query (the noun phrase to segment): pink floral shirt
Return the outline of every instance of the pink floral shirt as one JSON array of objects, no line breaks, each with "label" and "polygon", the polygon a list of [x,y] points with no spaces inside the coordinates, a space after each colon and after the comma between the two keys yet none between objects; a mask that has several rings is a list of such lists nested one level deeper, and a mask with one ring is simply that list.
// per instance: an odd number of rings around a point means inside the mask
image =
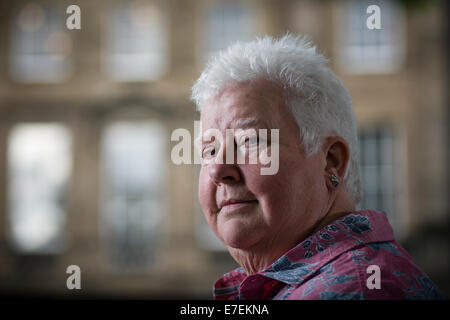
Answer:
[{"label": "pink floral shirt", "polygon": [[337,299],[444,299],[443,295],[431,280],[415,263],[409,254],[395,241],[393,231],[384,213],[370,210],[352,213],[337,220],[318,231],[293,248],[266,269],[255,274],[247,275],[241,267],[226,274],[216,281],[213,292],[215,299],[249,299],[253,300],[274,299],[312,299],[316,300]]}]

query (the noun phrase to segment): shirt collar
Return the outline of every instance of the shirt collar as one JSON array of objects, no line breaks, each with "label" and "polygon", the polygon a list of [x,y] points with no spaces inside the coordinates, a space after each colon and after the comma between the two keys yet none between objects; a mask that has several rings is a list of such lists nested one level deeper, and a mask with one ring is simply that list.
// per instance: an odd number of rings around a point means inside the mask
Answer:
[{"label": "shirt collar", "polygon": [[[390,241],[394,240],[394,234],[385,213],[369,210],[365,210],[352,213],[338,219],[314,233],[301,242],[276,261],[268,268],[256,274],[262,276],[289,284],[301,284],[311,275],[323,267],[330,261],[342,253],[356,246],[373,242],[386,241]],[[224,298],[235,295],[243,281],[248,277],[242,268],[238,268],[222,276],[214,285],[214,294],[215,298]]]}]

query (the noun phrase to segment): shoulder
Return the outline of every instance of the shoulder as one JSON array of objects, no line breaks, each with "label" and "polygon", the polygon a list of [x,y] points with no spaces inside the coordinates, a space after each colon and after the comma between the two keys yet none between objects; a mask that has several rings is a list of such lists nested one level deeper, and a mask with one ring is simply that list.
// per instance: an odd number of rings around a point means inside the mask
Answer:
[{"label": "shoulder", "polygon": [[444,299],[443,295],[423,270],[417,265],[413,259],[403,247],[395,241],[383,241],[377,242],[369,243],[358,249],[351,250],[349,253],[353,260],[360,262],[359,270],[366,273],[363,278],[363,287],[366,299]]},{"label": "shoulder", "polygon": [[429,278],[414,262],[407,252],[395,241],[383,241],[359,245],[341,254],[331,261],[327,262],[316,274],[302,284],[290,290],[290,299],[384,299],[388,300],[395,299],[436,299],[443,298],[439,291]]}]

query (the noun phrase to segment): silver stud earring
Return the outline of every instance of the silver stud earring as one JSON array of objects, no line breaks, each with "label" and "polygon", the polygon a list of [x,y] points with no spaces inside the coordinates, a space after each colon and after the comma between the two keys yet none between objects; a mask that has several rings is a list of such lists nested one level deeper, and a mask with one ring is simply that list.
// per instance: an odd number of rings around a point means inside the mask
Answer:
[{"label": "silver stud earring", "polygon": [[330,179],[333,186],[334,187],[336,188],[339,184],[339,179],[334,173],[330,175]]}]

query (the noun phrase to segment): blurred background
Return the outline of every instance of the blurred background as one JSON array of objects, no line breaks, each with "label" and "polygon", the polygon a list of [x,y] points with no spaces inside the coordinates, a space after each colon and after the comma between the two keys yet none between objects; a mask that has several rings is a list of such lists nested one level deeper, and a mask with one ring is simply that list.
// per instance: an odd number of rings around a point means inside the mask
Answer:
[{"label": "blurred background", "polygon": [[[189,98],[191,87],[210,55],[237,40],[246,40],[265,34],[279,36],[289,31],[310,36],[352,94],[360,137],[362,174],[365,194],[360,208],[378,209],[386,212],[400,242],[446,295],[450,297],[449,158],[449,4],[445,1],[411,1],[213,0],[126,1],[62,0],[2,0],[0,4],[0,295],[161,299],[166,298],[211,299],[213,281],[237,266],[210,231],[202,215],[197,198],[199,165],[175,165],[170,159],[172,130],[185,127],[193,134],[193,121],[200,118]],[[81,30],[68,30],[66,8],[75,3],[81,8]],[[381,8],[381,30],[369,30],[366,25],[368,6],[374,4]],[[68,265],[78,265],[81,270],[81,290],[67,290]]]}]

